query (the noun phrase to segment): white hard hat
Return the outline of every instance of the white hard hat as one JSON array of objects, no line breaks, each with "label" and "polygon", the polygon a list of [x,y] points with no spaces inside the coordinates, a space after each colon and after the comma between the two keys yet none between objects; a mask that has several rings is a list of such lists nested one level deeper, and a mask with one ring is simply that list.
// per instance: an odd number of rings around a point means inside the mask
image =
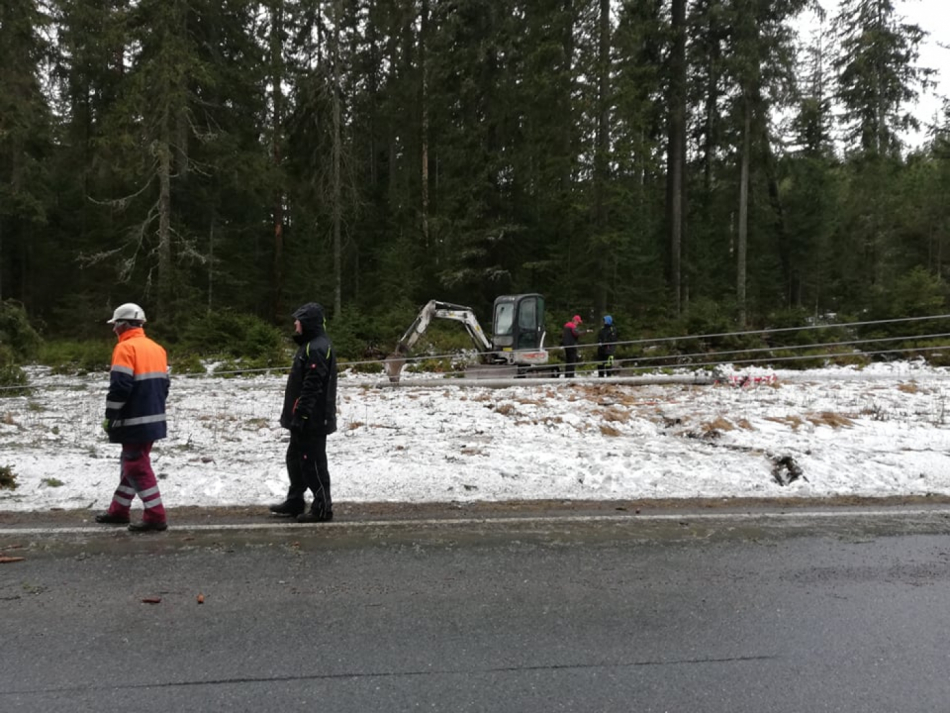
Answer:
[{"label": "white hard hat", "polygon": [[145,313],[141,307],[134,303],[125,303],[116,308],[111,319],[106,322],[110,325],[120,321],[135,321],[143,323],[146,321]]}]

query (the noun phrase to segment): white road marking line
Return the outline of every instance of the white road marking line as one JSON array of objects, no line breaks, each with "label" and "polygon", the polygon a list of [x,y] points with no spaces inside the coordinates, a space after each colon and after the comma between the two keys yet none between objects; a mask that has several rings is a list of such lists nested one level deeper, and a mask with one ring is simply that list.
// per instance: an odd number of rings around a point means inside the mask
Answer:
[{"label": "white road marking line", "polygon": [[[476,518],[414,519],[353,521],[305,524],[284,522],[229,524],[176,525],[173,520],[169,524],[169,531],[182,532],[249,531],[284,530],[291,528],[360,528],[458,526],[494,524],[540,524],[618,522],[652,522],[675,521],[696,522],[810,519],[905,517],[937,517],[950,518],[950,508],[913,509],[795,511],[744,513],[690,513],[591,515],[507,516]],[[0,536],[83,534],[106,534],[127,531],[124,529],[98,525],[77,527],[0,528]]]}]

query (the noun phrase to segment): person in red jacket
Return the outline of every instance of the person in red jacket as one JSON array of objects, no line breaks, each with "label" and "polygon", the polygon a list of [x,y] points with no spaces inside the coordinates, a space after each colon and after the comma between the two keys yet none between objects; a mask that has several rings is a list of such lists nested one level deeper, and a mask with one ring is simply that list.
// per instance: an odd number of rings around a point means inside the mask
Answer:
[{"label": "person in red jacket", "polygon": [[578,351],[577,346],[580,334],[578,328],[582,321],[580,315],[574,315],[574,317],[564,325],[561,344],[564,348],[565,360],[565,378],[573,378],[575,375],[575,366],[578,360]]},{"label": "person in red jacket", "polygon": [[[103,425],[111,443],[121,443],[120,481],[107,512],[96,515],[96,522],[107,524],[128,524],[128,530],[135,532],[162,531],[167,530],[166,515],[156,478],[150,464],[150,454],[154,441],[166,437],[166,401],[170,384],[165,349],[144,334],[145,314],[141,307],[132,302],[118,306],[109,321],[119,341],[113,351],[109,388]],[[140,498],[144,506],[142,522],[130,523],[130,508],[135,495]]]}]

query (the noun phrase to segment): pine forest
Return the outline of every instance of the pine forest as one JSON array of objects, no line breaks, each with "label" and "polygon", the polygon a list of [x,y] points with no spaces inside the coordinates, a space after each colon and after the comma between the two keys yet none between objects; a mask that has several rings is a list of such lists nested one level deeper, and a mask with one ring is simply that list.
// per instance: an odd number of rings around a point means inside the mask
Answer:
[{"label": "pine forest", "polygon": [[[0,303],[19,305],[45,339],[112,338],[104,322],[120,302],[144,305],[152,329],[174,345],[248,318],[286,332],[296,305],[315,300],[326,306],[329,328],[353,358],[386,350],[431,298],[464,304],[488,318],[497,295],[536,292],[545,296],[551,335],[574,313],[593,321],[612,313],[626,335],[689,334],[794,325],[817,319],[879,320],[947,312],[945,269],[950,246],[950,104],[940,116],[914,116],[914,100],[933,88],[937,68],[922,66],[918,52],[928,33],[902,16],[900,0],[842,0],[826,14],[814,0],[4,0],[0,5]],[[813,30],[800,29],[805,12],[818,14]],[[925,138],[914,146],[905,139],[914,130]]]}]

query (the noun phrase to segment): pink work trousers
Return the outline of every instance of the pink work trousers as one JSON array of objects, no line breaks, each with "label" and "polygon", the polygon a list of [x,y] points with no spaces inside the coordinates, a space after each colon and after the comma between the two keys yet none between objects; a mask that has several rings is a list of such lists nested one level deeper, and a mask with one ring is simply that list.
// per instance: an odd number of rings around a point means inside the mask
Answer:
[{"label": "pink work trousers", "polygon": [[166,522],[166,514],[156,479],[150,463],[150,453],[153,443],[122,443],[120,483],[115,492],[108,513],[125,518],[129,517],[130,508],[134,498],[137,494],[144,504],[143,522]]}]

